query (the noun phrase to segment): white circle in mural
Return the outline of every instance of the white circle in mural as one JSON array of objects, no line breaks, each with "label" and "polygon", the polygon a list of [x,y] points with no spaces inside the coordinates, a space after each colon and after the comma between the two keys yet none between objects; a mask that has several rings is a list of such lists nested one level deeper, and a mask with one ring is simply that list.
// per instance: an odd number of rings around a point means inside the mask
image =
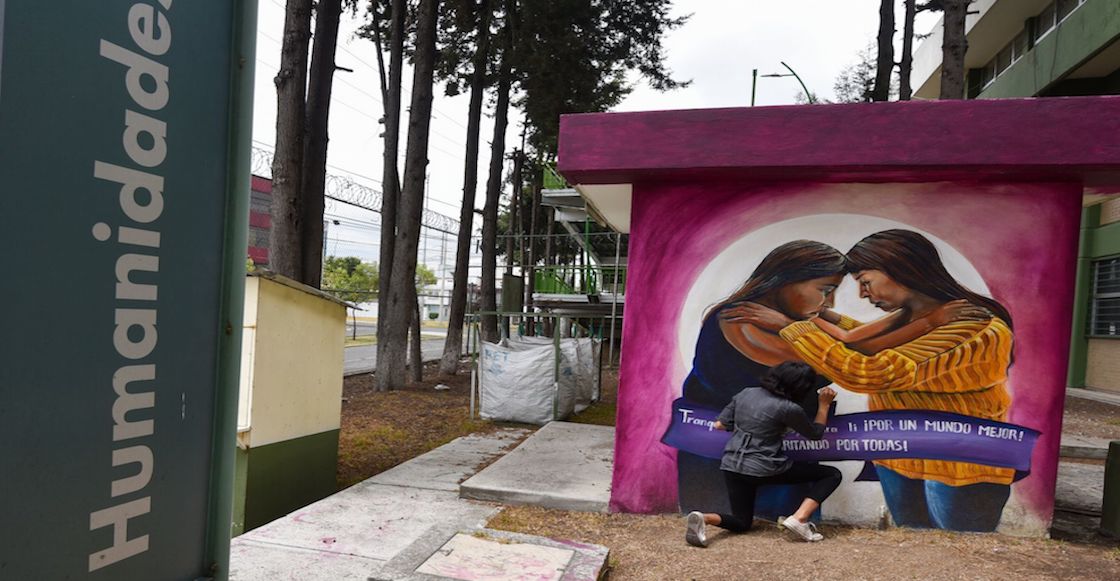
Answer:
[{"label": "white circle in mural", "polygon": [[[860,240],[873,233],[890,229],[907,229],[921,234],[933,243],[949,273],[964,286],[980,294],[989,295],[988,288],[980,274],[965,256],[947,242],[927,232],[904,223],[879,217],[856,214],[816,214],[773,223],[746,234],[728,246],[709,262],[691,287],[682,306],[678,330],[678,349],[684,369],[690,369],[704,313],[712,306],[729,296],[743,284],[766,255],[781,244],[804,239],[827,244],[845,253]],[[877,319],[887,314],[858,297],[858,289],[852,277],[846,277],[836,292],[836,311],[865,322]],[[841,390],[837,402],[840,414],[866,410],[866,399]]]}]

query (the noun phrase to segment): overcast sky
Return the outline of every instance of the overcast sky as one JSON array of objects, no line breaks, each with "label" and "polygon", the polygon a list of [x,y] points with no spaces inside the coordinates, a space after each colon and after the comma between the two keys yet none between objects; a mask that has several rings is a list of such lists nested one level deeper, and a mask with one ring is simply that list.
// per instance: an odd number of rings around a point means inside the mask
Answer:
[{"label": "overcast sky", "polygon": [[[693,80],[688,88],[664,93],[656,92],[637,79],[635,91],[615,110],[632,111],[746,106],[750,103],[751,69],[758,68],[760,74],[785,72],[779,62],[786,61],[802,78],[811,91],[823,98],[832,98],[832,86],[839,71],[856,60],[857,53],[874,39],[878,24],[878,0],[680,0],[674,3],[673,15],[692,15],[688,23],[665,38],[667,64],[677,78]],[[382,113],[376,69],[376,55],[371,43],[353,36],[365,13],[344,18],[337,61],[340,66],[354,69],[354,73],[337,72],[330,119],[329,172],[351,177],[378,190],[382,171],[379,117]],[[447,98],[438,86],[430,145],[428,209],[458,218],[462,189],[467,97]],[[272,80],[277,70],[283,26],[283,0],[260,0],[254,115],[254,142],[269,149],[274,142],[276,96]],[[330,254],[356,254],[376,257],[375,249],[364,242],[375,238],[371,229],[346,229],[348,219],[360,219],[340,209],[334,210],[346,216],[332,232]],[[801,88],[794,78],[760,78],[755,102],[758,106],[792,104]],[[491,119],[484,119],[477,206],[481,208],[492,133]],[[513,110],[507,136],[507,147],[517,143],[521,119]],[[938,18],[927,14],[918,20],[917,31],[927,32]],[[411,82],[406,73],[404,107],[408,104]],[[901,5],[896,15],[901,30]],[[345,240],[355,240],[349,249]]]}]

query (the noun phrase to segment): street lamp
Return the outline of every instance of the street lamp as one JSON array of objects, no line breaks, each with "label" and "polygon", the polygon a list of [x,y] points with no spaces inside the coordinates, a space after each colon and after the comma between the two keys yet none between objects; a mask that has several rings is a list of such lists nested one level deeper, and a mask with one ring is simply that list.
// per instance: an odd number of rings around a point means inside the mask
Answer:
[{"label": "street lamp", "polygon": [[[805,93],[806,97],[810,104],[815,104],[815,99],[802,80],[797,74],[789,65],[783,61],[779,63],[787,69],[790,73],[779,73],[765,74],[760,76],[774,78],[779,77],[793,77],[797,79]],[[759,77],[757,69],[752,69],[752,83],[751,106],[755,106],[755,97],[757,78]]]}]

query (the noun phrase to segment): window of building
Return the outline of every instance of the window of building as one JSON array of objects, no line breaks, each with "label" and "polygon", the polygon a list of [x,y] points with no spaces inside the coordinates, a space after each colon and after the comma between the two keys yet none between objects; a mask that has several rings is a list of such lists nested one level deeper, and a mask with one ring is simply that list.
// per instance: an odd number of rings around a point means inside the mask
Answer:
[{"label": "window of building", "polygon": [[1018,60],[1024,56],[1028,50],[1028,37],[1026,29],[1023,29],[1014,39],[1011,44],[1013,55],[1013,62]]},{"label": "window of building", "polygon": [[1060,22],[1070,15],[1080,4],[1079,0],[1057,0],[1056,4],[1057,10],[1056,9],[1057,14],[1056,18],[1058,22]]},{"label": "window of building", "polygon": [[1036,31],[1035,37],[1036,42],[1052,30],[1057,25],[1056,16],[1056,8],[1055,4],[1051,3],[1037,16]]},{"label": "window of building", "polygon": [[997,54],[995,61],[996,63],[996,75],[1002,73],[1008,69],[1012,63],[1012,46],[1009,44]]},{"label": "window of building", "polygon": [[985,87],[992,83],[995,77],[995,61],[990,62],[981,69],[980,76],[980,86]]},{"label": "window of building", "polygon": [[1094,280],[1089,335],[1096,336],[1120,337],[1120,257],[1094,262]]}]

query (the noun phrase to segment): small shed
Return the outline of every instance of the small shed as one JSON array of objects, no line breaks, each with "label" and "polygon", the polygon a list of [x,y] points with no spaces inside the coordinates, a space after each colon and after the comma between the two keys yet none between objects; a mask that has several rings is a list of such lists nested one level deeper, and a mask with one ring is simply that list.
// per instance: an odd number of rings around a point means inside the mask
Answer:
[{"label": "small shed", "polygon": [[234,535],[244,532],[336,492],[336,472],[342,395],[346,308],[351,305],[322,291],[268,271],[252,271],[246,281],[238,426],[238,446],[235,489]]}]

